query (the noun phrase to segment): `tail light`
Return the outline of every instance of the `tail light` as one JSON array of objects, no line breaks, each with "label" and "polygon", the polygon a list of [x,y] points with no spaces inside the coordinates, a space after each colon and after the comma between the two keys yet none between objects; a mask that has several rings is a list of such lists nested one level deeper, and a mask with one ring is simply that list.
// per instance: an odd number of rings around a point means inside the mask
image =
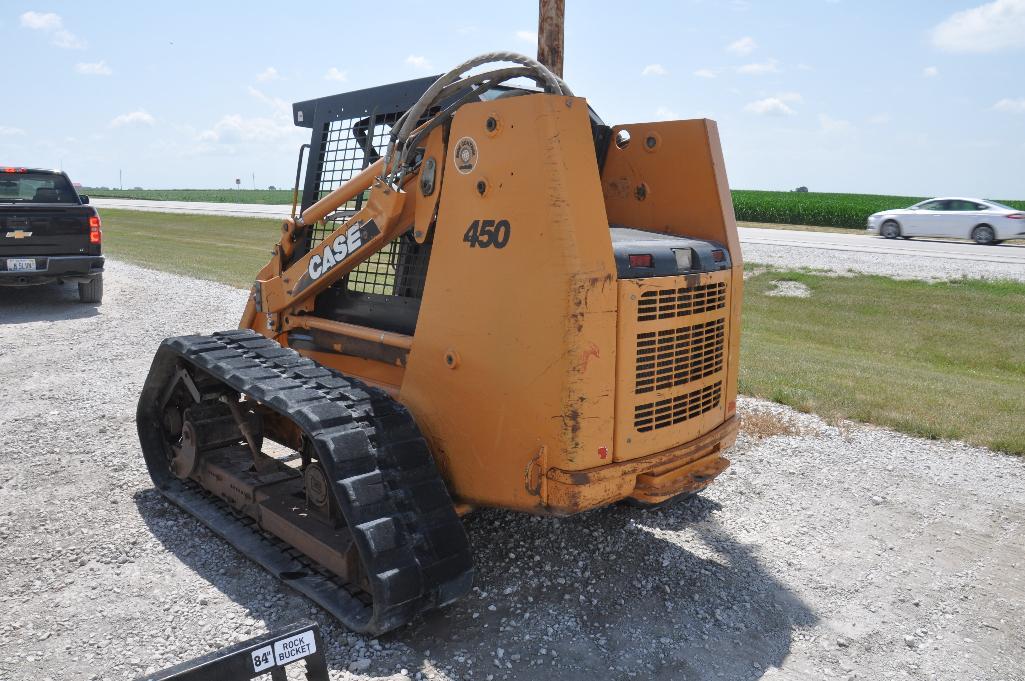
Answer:
[{"label": "tail light", "polygon": [[1025,213],[1014,213],[1006,216],[1007,218],[1012,219],[1025,219]]},{"label": "tail light", "polygon": [[650,254],[631,254],[629,257],[629,267],[634,268],[640,267],[647,268],[651,268],[654,266],[653,261],[653,256]]},{"label": "tail light", "polygon": [[101,221],[98,215],[89,216],[89,225],[90,229],[89,238],[91,244],[101,244],[102,238]]}]

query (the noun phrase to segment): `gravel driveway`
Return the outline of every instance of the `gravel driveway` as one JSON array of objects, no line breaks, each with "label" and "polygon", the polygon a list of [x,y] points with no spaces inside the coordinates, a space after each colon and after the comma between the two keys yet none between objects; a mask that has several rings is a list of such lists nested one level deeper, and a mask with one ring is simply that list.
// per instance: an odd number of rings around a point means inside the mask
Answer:
[{"label": "gravel driveway", "polygon": [[135,401],[154,349],[165,335],[232,327],[246,295],[239,290],[108,261],[106,301],[100,309],[77,304],[74,289],[0,290],[0,679],[117,679],[134,677],[305,617],[322,623],[334,678],[525,679],[957,679],[1025,679],[1025,546],[1025,472],[1022,461],[958,443],[926,441],[849,423],[831,425],[771,404],[744,399],[746,431],[732,453],[733,467],[703,495],[654,513],[618,506],[563,520],[541,519],[497,511],[480,511],[466,520],[478,562],[478,583],[472,597],[377,641],[346,633],[319,610],[253,565],[153,492],[138,449],[134,421]]}]

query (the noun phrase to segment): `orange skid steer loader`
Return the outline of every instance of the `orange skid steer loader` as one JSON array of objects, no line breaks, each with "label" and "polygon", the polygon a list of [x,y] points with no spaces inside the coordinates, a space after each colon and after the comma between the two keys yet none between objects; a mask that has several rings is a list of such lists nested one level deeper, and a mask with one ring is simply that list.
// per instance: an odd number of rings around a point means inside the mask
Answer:
[{"label": "orange skid steer loader", "polygon": [[[157,351],[139,402],[137,425],[147,465],[157,488],[247,555],[358,631],[377,634],[400,626],[425,609],[451,603],[471,588],[474,565],[460,515],[477,506],[562,516],[625,500],[652,505],[701,490],[729,465],[723,453],[734,442],[742,268],[737,232],[715,123],[698,120],[607,126],[554,74],[532,58],[503,53],[478,57],[442,76],[295,104],[296,125],[313,128],[301,210],[285,221],[271,260],[258,274],[238,331],[166,339]],[[497,58],[514,66],[469,73]],[[513,86],[510,79],[533,80],[536,88]]]}]

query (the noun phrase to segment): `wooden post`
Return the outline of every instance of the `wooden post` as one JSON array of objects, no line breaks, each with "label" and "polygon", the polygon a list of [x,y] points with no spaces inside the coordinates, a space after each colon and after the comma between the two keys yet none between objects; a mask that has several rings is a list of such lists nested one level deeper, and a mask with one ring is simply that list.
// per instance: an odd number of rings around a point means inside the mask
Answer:
[{"label": "wooden post", "polygon": [[559,77],[563,77],[563,57],[565,0],[539,0],[538,53],[538,61],[546,66]]}]

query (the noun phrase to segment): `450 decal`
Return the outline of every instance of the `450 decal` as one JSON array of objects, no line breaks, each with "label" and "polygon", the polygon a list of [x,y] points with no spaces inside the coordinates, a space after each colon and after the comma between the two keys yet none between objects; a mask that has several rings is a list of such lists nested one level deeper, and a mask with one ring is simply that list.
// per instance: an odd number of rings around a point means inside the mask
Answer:
[{"label": "450 decal", "polygon": [[474,220],[464,234],[463,242],[468,243],[471,248],[477,247],[486,248],[493,246],[499,249],[504,248],[510,239],[511,227],[508,220]]}]

